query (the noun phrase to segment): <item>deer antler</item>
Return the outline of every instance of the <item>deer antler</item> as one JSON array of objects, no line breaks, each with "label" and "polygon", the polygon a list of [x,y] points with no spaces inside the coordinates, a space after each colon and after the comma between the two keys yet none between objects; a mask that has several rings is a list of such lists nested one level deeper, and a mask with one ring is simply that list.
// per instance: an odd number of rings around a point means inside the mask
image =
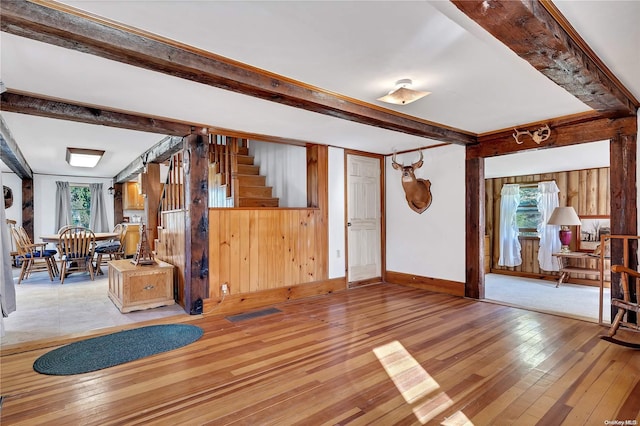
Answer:
[{"label": "deer antler", "polygon": [[548,124],[543,127],[539,128],[538,130],[534,131],[532,135],[531,135],[533,140],[538,144],[539,144],[543,141],[547,140],[550,136],[550,132],[551,132],[549,127]]},{"label": "deer antler", "polygon": [[423,160],[423,154],[421,150],[419,150],[420,158],[417,162],[413,163],[411,167],[415,169],[421,167],[421,164]]},{"label": "deer antler", "polygon": [[398,163],[396,160],[396,154],[398,154],[394,151],[392,158],[392,163],[396,165],[401,168],[404,167],[402,163]]},{"label": "deer antler", "polygon": [[525,142],[520,140],[519,141],[519,136],[522,135],[527,135],[532,136],[530,132],[528,131],[519,131],[516,129],[513,130],[517,133],[515,133],[512,135],[514,138],[517,144],[521,144]]},{"label": "deer antler", "polygon": [[536,144],[540,144],[543,141],[547,140],[550,136],[551,131],[547,123],[545,126],[541,127],[533,132],[527,131],[519,131],[516,129],[514,129],[515,133],[512,135],[516,141],[517,144],[521,144],[525,141],[518,140],[520,135],[527,135],[531,137]]}]

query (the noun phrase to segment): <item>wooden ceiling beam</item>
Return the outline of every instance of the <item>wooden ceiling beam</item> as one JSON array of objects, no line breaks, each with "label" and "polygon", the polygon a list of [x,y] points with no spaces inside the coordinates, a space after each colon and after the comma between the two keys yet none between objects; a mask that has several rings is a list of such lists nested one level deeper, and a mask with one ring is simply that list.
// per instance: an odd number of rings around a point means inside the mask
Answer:
[{"label": "wooden ceiling beam", "polygon": [[[551,130],[549,138],[538,145],[529,136],[522,137],[523,143],[518,145],[513,136],[514,131],[502,131],[497,133],[481,136],[477,145],[467,147],[466,154],[467,158],[476,158],[481,157],[485,158],[525,151],[551,148],[612,139],[620,135],[627,136],[635,135],[637,131],[637,118],[633,116],[618,118],[577,118],[573,121],[561,120],[556,121],[550,120],[548,124]],[[520,127],[517,129],[533,131],[541,126]]]},{"label": "wooden ceiling beam", "polygon": [[114,177],[114,183],[122,183],[131,180],[144,170],[145,164],[154,163],[161,163],[168,160],[175,153],[184,148],[183,137],[167,136],[136,158],[120,172]]},{"label": "wooden ceiling beam", "polygon": [[543,74],[590,107],[602,113],[615,113],[619,115],[634,115],[639,103],[590,48],[549,0],[451,0],[464,13]]},{"label": "wooden ceiling beam", "polygon": [[215,87],[346,120],[445,142],[463,145],[475,143],[477,137],[473,134],[416,118],[311,86],[167,39],[113,22],[98,18],[60,4],[43,2],[3,1],[0,5],[0,29],[5,32],[86,53]]},{"label": "wooden ceiling beam", "polygon": [[160,118],[121,112],[100,107],[88,106],[47,98],[43,98],[9,90],[0,95],[0,109],[4,111],[27,114],[56,119],[60,119],[90,124],[121,128],[165,135],[180,136],[185,136],[191,133],[192,124],[176,122]]},{"label": "wooden ceiling beam", "polygon": [[31,168],[25,159],[6,123],[0,115],[0,157],[7,167],[22,179],[33,179],[33,174]]}]

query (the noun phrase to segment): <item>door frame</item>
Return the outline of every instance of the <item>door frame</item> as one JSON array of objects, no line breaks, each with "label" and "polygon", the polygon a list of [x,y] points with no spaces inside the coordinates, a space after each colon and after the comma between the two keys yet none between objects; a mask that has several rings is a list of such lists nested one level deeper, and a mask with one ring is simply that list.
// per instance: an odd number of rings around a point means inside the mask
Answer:
[{"label": "door frame", "polygon": [[[386,282],[386,212],[385,207],[386,203],[385,188],[385,175],[386,157],[385,155],[355,150],[345,149],[344,152],[344,225],[345,247],[345,278],[347,285],[347,289],[380,282]],[[349,261],[348,230],[347,224],[349,219],[348,216],[348,155],[353,155],[378,159],[380,163],[380,179],[379,183],[380,187],[380,250],[381,274],[380,279],[376,278],[358,281],[349,282]]]}]

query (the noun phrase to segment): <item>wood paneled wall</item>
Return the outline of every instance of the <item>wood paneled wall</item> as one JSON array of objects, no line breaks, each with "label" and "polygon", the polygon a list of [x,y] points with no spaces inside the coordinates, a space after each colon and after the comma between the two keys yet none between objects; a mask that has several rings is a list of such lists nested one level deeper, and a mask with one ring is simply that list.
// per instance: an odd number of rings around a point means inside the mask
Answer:
[{"label": "wood paneled wall", "polygon": [[[503,185],[509,183],[529,184],[544,181],[555,180],[560,191],[559,196],[559,206],[573,206],[579,215],[610,215],[610,168],[600,168],[561,172],[490,179],[485,180],[486,196],[485,210],[486,224],[486,232],[489,237],[491,248],[491,269],[498,271],[509,271],[526,274],[554,276],[558,274],[540,270],[537,258],[540,241],[536,238],[524,238],[520,240],[522,248],[522,265],[515,267],[498,266],[499,252],[499,235],[501,191]],[[573,233],[572,250],[576,249],[576,234],[574,226]],[[597,267],[594,259],[587,266],[584,262],[578,266]],[[583,279],[588,278],[581,274],[572,274],[572,278]],[[609,271],[609,264],[605,264],[605,271]],[[608,273],[605,273],[605,279],[608,280]]]},{"label": "wood paneled wall", "polygon": [[175,210],[162,213],[162,220],[163,228],[158,230],[158,239],[156,242],[156,256],[158,259],[174,265],[176,269],[174,273],[174,283],[177,295],[176,300],[181,306],[185,307],[185,297],[184,293],[186,268],[185,247],[186,212],[183,210]]},{"label": "wood paneled wall", "polygon": [[211,208],[209,212],[210,291],[208,297],[216,299],[220,297],[220,284],[228,283],[230,295],[250,293],[324,280],[328,278],[327,240],[324,236],[326,223],[324,222],[322,210],[313,208],[291,209],[221,209]]}]

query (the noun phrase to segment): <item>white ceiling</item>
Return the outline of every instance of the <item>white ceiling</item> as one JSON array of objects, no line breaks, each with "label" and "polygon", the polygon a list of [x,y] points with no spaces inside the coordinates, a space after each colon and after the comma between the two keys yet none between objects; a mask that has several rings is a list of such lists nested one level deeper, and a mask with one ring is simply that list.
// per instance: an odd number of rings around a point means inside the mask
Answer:
[{"label": "white ceiling", "polygon": [[[482,133],[545,119],[587,111],[588,107],[546,78],[478,26],[449,2],[271,1],[66,1],[74,7],[324,89],[465,131]],[[430,140],[347,121],[219,89],[4,33],[0,33],[1,53],[0,78],[8,88],[83,103],[241,131],[290,138],[384,154],[439,143]],[[160,140],[163,136],[3,112],[2,116],[35,173],[113,177],[141,153]],[[640,2],[614,1],[556,1],[558,7],[600,57],[636,97],[640,99],[640,34],[637,23],[640,12]],[[402,78],[412,78],[417,89],[432,91],[431,95],[408,106],[392,106],[375,101]],[[64,161],[64,146],[99,147],[108,151],[96,170],[72,169]]]}]

